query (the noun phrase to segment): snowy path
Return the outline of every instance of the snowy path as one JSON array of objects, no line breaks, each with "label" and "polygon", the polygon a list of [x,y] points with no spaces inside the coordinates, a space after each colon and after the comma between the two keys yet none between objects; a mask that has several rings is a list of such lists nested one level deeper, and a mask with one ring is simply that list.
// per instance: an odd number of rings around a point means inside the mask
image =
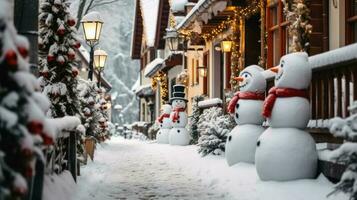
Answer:
[{"label": "snowy path", "polygon": [[178,167],[174,163],[170,163],[167,157],[169,152],[160,151],[156,148],[151,148],[158,145],[132,140],[125,140],[118,138],[113,138],[109,143],[99,147],[95,157],[95,161],[82,168],[82,175],[79,179],[77,196],[72,199],[85,200],[95,199],[99,200],[114,199],[196,199],[226,199],[222,192],[220,192],[203,184],[200,180],[185,173]]},{"label": "snowy path", "polygon": [[159,199],[170,200],[180,199],[199,200],[208,200],[212,199],[221,200],[333,200],[348,200],[344,194],[332,195],[328,199],[327,195],[334,190],[334,185],[321,175],[317,179],[286,182],[264,182],[259,179],[254,165],[242,163],[229,167],[223,156],[207,156],[202,159],[197,152],[197,146],[173,146],[133,140],[126,140],[119,138],[114,138],[96,151],[95,160],[82,168],[82,175],[79,179],[77,191],[74,200],[110,200],[114,199],[143,200]]}]

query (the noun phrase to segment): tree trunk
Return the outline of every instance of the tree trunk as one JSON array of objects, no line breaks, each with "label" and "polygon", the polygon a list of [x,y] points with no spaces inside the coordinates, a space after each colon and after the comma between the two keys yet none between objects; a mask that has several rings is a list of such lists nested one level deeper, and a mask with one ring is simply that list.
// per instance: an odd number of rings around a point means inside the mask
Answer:
[{"label": "tree trunk", "polygon": [[77,29],[79,29],[80,22],[82,18],[85,5],[86,5],[86,0],[80,0],[80,3],[78,8],[77,17],[77,21],[78,19],[76,26]]}]

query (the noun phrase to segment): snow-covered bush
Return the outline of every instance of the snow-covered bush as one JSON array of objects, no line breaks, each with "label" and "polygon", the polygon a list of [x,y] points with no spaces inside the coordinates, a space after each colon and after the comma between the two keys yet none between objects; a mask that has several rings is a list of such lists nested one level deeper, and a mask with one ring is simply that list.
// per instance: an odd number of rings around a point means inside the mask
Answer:
[{"label": "snow-covered bush", "polygon": [[77,89],[77,76],[79,72],[77,68],[75,49],[80,47],[80,44],[77,38],[77,31],[74,26],[77,21],[69,14],[69,4],[68,0],[43,0],[40,5],[39,22],[39,55],[40,79],[43,92],[52,101],[48,115],[54,118],[68,116],[79,116],[81,112]]},{"label": "snow-covered bush", "polygon": [[203,100],[205,98],[202,96],[196,96],[193,98],[192,109],[192,114],[189,118],[188,129],[190,136],[191,134],[192,139],[192,143],[197,144],[199,136],[198,125],[199,119],[202,112],[200,108],[198,106],[198,102]]},{"label": "snow-covered bush", "polygon": [[52,145],[54,136],[54,130],[45,115],[50,103],[46,97],[40,93],[40,86],[35,78],[29,71],[28,55],[30,50],[28,41],[25,37],[18,35],[9,15],[11,8],[8,1],[1,1],[0,4],[0,199],[24,199],[28,192],[28,186],[34,175],[36,157],[40,162],[44,162],[42,150],[42,145]]},{"label": "snow-covered bush", "polygon": [[351,116],[345,119],[335,118],[330,121],[330,131],[337,137],[342,137],[347,141],[337,149],[333,151],[330,158],[336,162],[341,162],[346,164],[347,168],[342,176],[341,180],[337,186],[335,192],[341,191],[350,195],[350,200],[357,200],[357,101],[355,101],[349,108]]},{"label": "snow-covered bush", "polygon": [[155,121],[149,128],[148,131],[148,135],[152,138],[156,138],[157,132],[158,132],[160,128],[159,124]]},{"label": "snow-covered bush", "polygon": [[198,130],[201,135],[198,140],[199,152],[203,157],[209,154],[218,155],[222,154],[225,150],[225,145],[227,134],[234,128],[235,124],[233,118],[229,115],[224,115],[222,108],[218,107],[214,107],[204,110],[198,122]]}]

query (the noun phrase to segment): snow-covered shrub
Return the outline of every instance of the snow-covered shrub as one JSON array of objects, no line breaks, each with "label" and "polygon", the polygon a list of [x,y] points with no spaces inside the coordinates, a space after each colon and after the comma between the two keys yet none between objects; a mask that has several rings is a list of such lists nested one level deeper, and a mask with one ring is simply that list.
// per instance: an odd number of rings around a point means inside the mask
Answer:
[{"label": "snow-covered shrub", "polygon": [[156,135],[160,128],[159,124],[155,121],[149,128],[148,131],[148,135],[152,138],[156,138]]},{"label": "snow-covered shrub", "polygon": [[198,130],[201,135],[198,140],[199,152],[203,157],[209,154],[218,155],[222,154],[225,150],[225,145],[227,134],[234,128],[235,124],[233,118],[229,115],[224,115],[222,108],[218,107],[214,107],[204,110],[198,122]]},{"label": "snow-covered shrub", "polygon": [[330,121],[330,131],[337,137],[342,137],[347,141],[337,149],[332,152],[331,157],[332,161],[345,163],[348,166],[343,174],[341,179],[334,192],[340,191],[349,194],[351,200],[357,200],[357,101],[355,101],[349,108],[351,116],[345,119],[335,118]]},{"label": "snow-covered shrub", "polygon": [[192,114],[189,118],[188,129],[190,136],[191,134],[192,139],[192,143],[197,144],[199,136],[198,125],[199,119],[202,112],[200,108],[198,106],[198,102],[203,100],[205,98],[202,96],[196,96],[193,98],[192,109]]},{"label": "snow-covered shrub", "polygon": [[41,88],[36,79],[29,71],[30,64],[28,63],[29,47],[29,43],[25,37],[18,35],[9,15],[11,12],[10,1],[1,1],[0,4],[0,199],[25,199],[29,191],[28,182],[34,177],[36,158],[39,162],[43,161],[42,145],[53,145],[54,130],[49,121],[44,114],[49,108],[49,102],[47,98],[40,93]]}]

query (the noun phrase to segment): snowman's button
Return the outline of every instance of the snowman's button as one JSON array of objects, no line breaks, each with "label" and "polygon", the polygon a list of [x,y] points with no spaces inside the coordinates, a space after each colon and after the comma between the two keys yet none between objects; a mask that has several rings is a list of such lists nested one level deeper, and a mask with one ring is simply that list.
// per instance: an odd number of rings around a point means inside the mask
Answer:
[{"label": "snowman's button", "polygon": [[177,122],[178,123],[180,123],[179,119]]},{"label": "snowman's button", "polygon": [[239,107],[239,103],[237,103],[236,106],[237,110]]},{"label": "snowman's button", "polygon": [[260,141],[261,140],[257,141],[257,146],[260,146]]},{"label": "snowman's button", "polygon": [[178,134],[180,131],[181,130],[177,130]]},{"label": "snowman's button", "polygon": [[159,126],[162,127],[162,125]]},{"label": "snowman's button", "polygon": [[238,113],[235,114],[236,118],[240,118],[239,117]]},{"label": "snowman's button", "polygon": [[232,136],[231,135],[228,137],[228,141],[231,141],[232,140]]}]

